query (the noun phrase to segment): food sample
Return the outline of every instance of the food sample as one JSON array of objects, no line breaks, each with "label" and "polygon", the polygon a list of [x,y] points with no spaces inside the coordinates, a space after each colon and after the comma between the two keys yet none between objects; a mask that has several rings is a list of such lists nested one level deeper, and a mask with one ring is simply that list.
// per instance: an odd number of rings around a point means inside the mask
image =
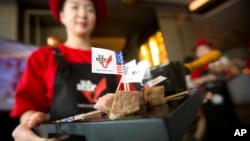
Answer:
[{"label": "food sample", "polygon": [[150,117],[167,117],[169,113],[169,108],[167,104],[162,104],[160,105],[155,106],[151,107],[148,107],[148,110],[147,115]]},{"label": "food sample", "polygon": [[[165,109],[158,105],[166,105],[167,99],[164,94],[165,90],[165,86],[155,86],[153,87],[146,87],[141,91],[119,91],[116,93],[109,93],[99,98],[97,102],[94,106],[94,108],[98,110],[107,114],[108,114],[110,120],[111,119],[120,119],[126,117],[137,116],[141,116],[145,114],[146,111],[150,114],[154,114],[158,112],[157,116],[158,115],[166,115],[166,113],[160,113],[163,112],[169,112],[167,111],[165,106]],[[158,110],[154,110],[157,109],[161,109],[164,111]],[[158,108],[156,107],[159,106]]]},{"label": "food sample", "polygon": [[165,87],[163,86],[155,86],[153,87],[145,87],[143,91],[144,95],[144,98],[147,105],[148,106],[150,107],[159,105],[164,104],[168,101],[166,100],[164,92],[165,91]]},{"label": "food sample", "polygon": [[113,101],[112,106],[110,110],[109,117],[111,119],[118,119],[126,117],[132,115],[137,114],[141,112],[143,112],[145,105],[143,95],[144,94],[140,91],[118,91],[115,95]]},{"label": "food sample", "polygon": [[100,111],[105,112],[103,113],[109,114],[110,108],[111,110],[112,102],[113,104],[114,93],[109,93],[99,98],[97,102],[94,106],[94,108],[99,110]]}]

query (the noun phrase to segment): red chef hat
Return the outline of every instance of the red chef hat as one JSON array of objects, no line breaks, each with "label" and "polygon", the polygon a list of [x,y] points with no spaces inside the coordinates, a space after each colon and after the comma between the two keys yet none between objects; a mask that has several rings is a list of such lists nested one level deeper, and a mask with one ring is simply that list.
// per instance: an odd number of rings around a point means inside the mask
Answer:
[{"label": "red chef hat", "polygon": [[193,46],[193,51],[195,51],[199,46],[204,45],[208,45],[211,49],[212,45],[212,44],[205,39],[198,39],[196,42],[194,48]]},{"label": "red chef hat", "polygon": [[[92,0],[93,4],[94,3],[96,11],[97,18],[96,23],[96,25],[100,25],[104,20],[106,18],[107,10],[106,0]],[[59,6],[60,6],[60,2],[62,2],[62,0],[49,0],[49,4],[50,10],[55,19],[60,22],[60,18],[59,15],[60,11]]]}]

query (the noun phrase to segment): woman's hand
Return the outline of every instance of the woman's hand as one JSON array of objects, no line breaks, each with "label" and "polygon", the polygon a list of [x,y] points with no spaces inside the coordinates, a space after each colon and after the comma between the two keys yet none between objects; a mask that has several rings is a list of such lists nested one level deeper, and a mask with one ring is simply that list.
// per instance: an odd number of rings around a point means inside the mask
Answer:
[{"label": "woman's hand", "polygon": [[208,74],[197,78],[191,81],[193,84],[193,85],[198,86],[200,86],[208,82],[214,81],[218,80],[218,77],[214,74],[210,73],[212,74]]},{"label": "woman's hand", "polygon": [[32,129],[41,123],[49,120],[47,114],[40,112],[30,111],[28,111],[24,113],[21,118],[20,123],[14,130],[12,133],[12,135],[15,141],[59,141],[64,139],[68,137],[69,136],[62,136],[55,138],[48,139],[42,138],[35,134]]},{"label": "woman's hand", "polygon": [[212,97],[212,92],[206,92],[205,96],[203,100],[203,104],[210,100]]}]

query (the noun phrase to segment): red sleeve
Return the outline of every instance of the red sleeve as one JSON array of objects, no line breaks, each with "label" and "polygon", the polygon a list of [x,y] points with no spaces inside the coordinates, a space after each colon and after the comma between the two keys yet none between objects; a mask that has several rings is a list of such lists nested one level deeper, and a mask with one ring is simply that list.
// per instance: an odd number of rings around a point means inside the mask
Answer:
[{"label": "red sleeve", "polygon": [[15,95],[14,103],[10,116],[14,118],[17,118],[21,116],[25,111],[30,110],[34,110],[38,111],[47,112],[48,108],[48,106],[46,103],[46,94],[45,96],[46,91],[45,82],[43,78],[43,73],[46,65],[44,57],[45,58],[47,56],[43,56],[41,49],[37,49],[39,50],[34,51],[28,59],[26,68],[17,87]]},{"label": "red sleeve", "polygon": [[199,70],[195,70],[197,71],[192,72],[190,76],[191,80],[192,80],[201,76],[201,72]]},{"label": "red sleeve", "polygon": [[190,76],[191,80],[198,78],[202,76],[202,72],[207,71],[209,69],[208,65],[204,65],[206,66],[203,66],[200,68],[192,72]]}]

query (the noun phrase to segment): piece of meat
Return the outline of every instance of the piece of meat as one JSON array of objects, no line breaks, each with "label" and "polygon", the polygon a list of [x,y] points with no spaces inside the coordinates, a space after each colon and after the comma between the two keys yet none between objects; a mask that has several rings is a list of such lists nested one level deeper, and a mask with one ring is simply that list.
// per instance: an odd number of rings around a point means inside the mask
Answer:
[{"label": "piece of meat", "polygon": [[113,102],[114,94],[115,93],[107,93],[107,94],[99,98],[95,105],[94,104],[94,108],[100,111],[108,114],[111,108]]},{"label": "piece of meat", "polygon": [[110,110],[109,118],[112,119],[120,119],[126,117],[130,115],[133,115],[142,111],[144,105],[144,100],[143,95],[141,91],[120,91],[115,94],[112,106]]},{"label": "piece of meat", "polygon": [[167,104],[162,104],[160,105],[155,106],[151,107],[148,107],[147,111],[148,109],[148,112],[147,113],[149,117],[166,117],[168,116],[170,111],[169,112],[169,108]]},{"label": "piece of meat", "polygon": [[165,92],[165,87],[163,86],[155,86],[153,87],[145,87],[143,91],[144,95],[145,102],[146,102],[148,106],[154,106],[164,104],[168,101],[166,100],[164,92]]}]

